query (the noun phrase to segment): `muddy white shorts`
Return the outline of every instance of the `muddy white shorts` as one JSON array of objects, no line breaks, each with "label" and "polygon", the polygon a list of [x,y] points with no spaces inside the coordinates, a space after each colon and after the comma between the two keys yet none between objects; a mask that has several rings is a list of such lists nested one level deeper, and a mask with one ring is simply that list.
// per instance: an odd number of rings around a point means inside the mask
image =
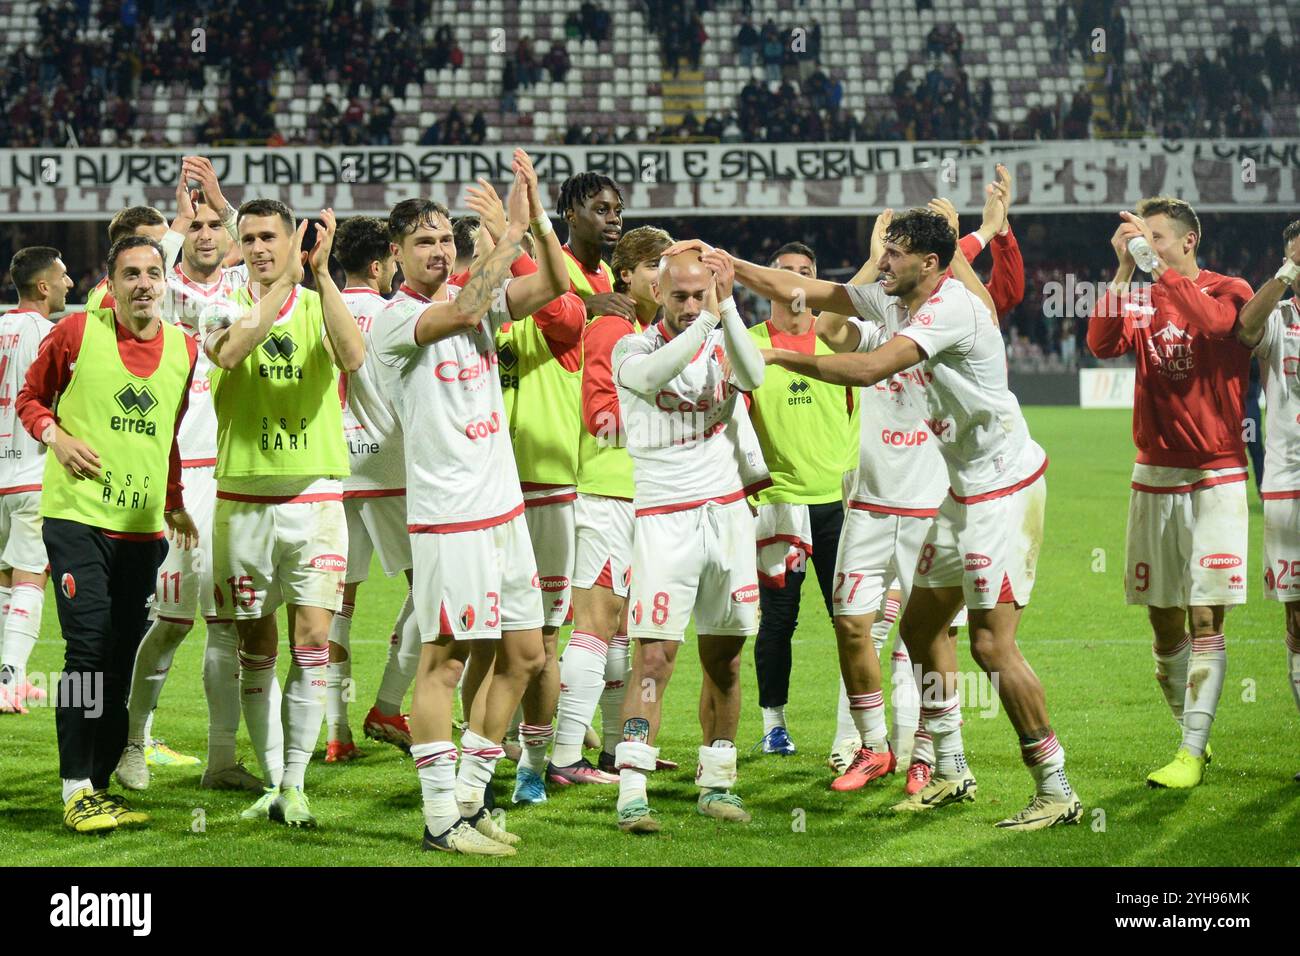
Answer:
[{"label": "muddy white shorts", "polygon": [[635,517],[628,629],[629,638],[683,641],[693,613],[699,635],[748,636],[757,632],[758,587],[755,547],[755,522],[744,499],[724,504],[713,501],[690,509],[657,514],[642,514]]},{"label": "muddy white shorts", "polygon": [[1041,474],[1029,484],[1003,493],[996,492],[962,503],[949,494],[942,503],[918,556],[912,586],[934,588],[961,587],[968,610],[988,610],[1005,601],[1026,606],[1034,585],[1037,559],[1042,545],[1047,482]]},{"label": "muddy white shorts", "polygon": [[377,553],[383,573],[390,578],[413,567],[406,512],[406,497],[403,493],[394,495],[354,495],[343,499],[348,535],[347,570],[345,584],[364,582],[367,578],[372,558]]},{"label": "muddy white shorts", "polygon": [[1285,492],[1267,493],[1263,502],[1264,522],[1264,593],[1266,598],[1285,603],[1300,601],[1300,492],[1294,497],[1269,498],[1267,494],[1290,494]]},{"label": "muddy white shorts", "polygon": [[874,614],[881,605],[885,594],[896,580],[905,600],[910,592],[918,555],[934,518],[928,515],[890,513],[859,502],[852,502],[846,514],[837,552],[835,585],[832,595],[832,609],[835,616],[852,616]]},{"label": "muddy white shorts", "polygon": [[624,499],[579,493],[575,504],[576,550],[573,586],[582,589],[597,587],[608,588],[621,598],[628,595],[632,553],[634,510],[632,502]]},{"label": "muddy white shorts", "polygon": [[1243,604],[1246,600],[1248,520],[1245,468],[1212,471],[1168,468],[1138,464],[1134,467],[1128,518],[1125,573],[1127,604],[1163,607],[1217,606]]},{"label": "muddy white shorts", "polygon": [[43,520],[40,514],[41,491],[37,490],[0,495],[0,539],[3,543],[3,548],[0,552],[0,566],[37,574],[47,571],[48,562],[42,532]]},{"label": "muddy white shorts", "polygon": [[431,642],[448,635],[457,640],[499,639],[502,632],[540,628],[544,618],[537,569],[527,525],[521,513],[504,522],[487,528],[447,533],[421,532],[412,534],[413,586],[416,613],[422,641]]},{"label": "muddy white shorts", "polygon": [[214,540],[213,533],[216,502],[216,484],[213,466],[186,467],[182,471],[183,494],[186,510],[196,525],[199,535],[198,546],[187,551],[181,550],[170,540],[168,552],[159,569],[152,610],[153,615],[179,623],[191,623],[199,613],[206,620],[230,620],[232,616],[232,599],[230,587],[217,580],[213,571]]},{"label": "muddy white shorts", "polygon": [[347,525],[341,498],[335,495],[325,500],[271,503],[238,500],[217,496],[213,532],[213,568],[217,586],[221,587],[227,607],[237,619],[257,619],[275,612],[283,603],[340,610],[347,562]]}]

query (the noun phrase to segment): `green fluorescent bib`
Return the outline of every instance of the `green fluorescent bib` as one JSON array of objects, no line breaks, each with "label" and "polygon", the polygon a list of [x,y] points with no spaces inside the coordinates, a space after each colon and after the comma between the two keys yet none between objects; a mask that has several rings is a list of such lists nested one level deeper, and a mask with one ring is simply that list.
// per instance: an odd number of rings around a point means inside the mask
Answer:
[{"label": "green fluorescent bib", "polygon": [[[226,371],[213,365],[209,374],[218,427],[217,478],[263,476],[339,477],[349,475],[349,457],[344,437],[337,371],[324,345],[324,316],[318,293],[297,286],[288,316],[279,319],[266,337],[238,367]],[[254,303],[246,287],[233,295],[231,301],[243,309]]]},{"label": "green fluorescent bib", "polygon": [[170,453],[178,414],[191,369],[184,332],[167,322],[161,323],[162,355],[157,369],[148,377],[135,376],[124,366],[118,349],[113,310],[102,309],[88,312],[78,358],[70,382],[55,407],[62,430],[90,445],[100,457],[102,480],[74,480],[51,452],[46,458],[41,505],[42,516],[67,519],[112,531],[149,534],[162,531]]},{"label": "green fluorescent bib", "polygon": [[496,336],[501,386],[521,483],[574,485],[577,475],[579,434],[582,430],[580,418],[581,388],[580,372],[569,372],[556,359],[532,315],[501,327]]},{"label": "green fluorescent bib", "polygon": [[[774,483],[756,497],[760,504],[780,502],[808,504],[828,503],[841,500],[841,474],[857,466],[859,439],[856,426],[856,403],[852,419],[848,413],[845,388],[802,376],[776,365],[768,365],[763,384],[752,393],[751,418]],[[759,348],[772,348],[768,322],[749,329]],[[819,339],[815,339],[815,353],[821,355],[833,352]]]}]

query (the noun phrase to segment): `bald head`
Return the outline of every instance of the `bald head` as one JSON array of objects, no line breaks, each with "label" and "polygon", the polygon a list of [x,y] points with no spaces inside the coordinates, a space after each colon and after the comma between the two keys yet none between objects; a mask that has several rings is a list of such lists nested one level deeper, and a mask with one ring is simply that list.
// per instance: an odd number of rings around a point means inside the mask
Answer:
[{"label": "bald head", "polygon": [[713,273],[701,262],[699,252],[695,250],[688,250],[669,257],[661,257],[655,299],[664,307],[667,325],[674,335],[678,334],[697,318],[703,309],[705,297],[714,284]]}]

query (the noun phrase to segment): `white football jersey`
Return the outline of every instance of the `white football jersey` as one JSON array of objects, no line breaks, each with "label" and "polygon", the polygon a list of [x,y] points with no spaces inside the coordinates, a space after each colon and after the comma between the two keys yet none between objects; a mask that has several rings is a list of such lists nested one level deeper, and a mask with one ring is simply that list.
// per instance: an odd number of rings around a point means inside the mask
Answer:
[{"label": "white football jersey", "polygon": [[[217,425],[208,376],[211,363],[200,341],[190,392],[188,408],[179,428],[178,440],[183,467],[215,466],[217,439]],[[209,310],[226,302],[239,287],[235,276],[228,270],[221,270],[214,283],[200,284],[184,275],[179,264],[169,274],[164,316],[197,340]]]},{"label": "white football jersey", "polygon": [[[405,449],[408,523],[413,529],[448,532],[492,526],[523,512],[523,501],[498,374],[495,329],[510,318],[507,312],[490,312],[475,328],[422,347],[415,343],[415,323],[431,300],[403,285],[374,320],[371,335],[380,372],[380,384],[396,407],[404,435],[413,437]],[[460,289],[445,285],[448,298],[454,297]]]},{"label": "white football jersey", "polygon": [[31,437],[21,423],[16,412],[16,400],[42,341],[53,328],[53,323],[38,312],[24,310],[9,312],[0,317],[0,493],[40,490],[43,477],[45,446]]},{"label": "white football jersey", "polygon": [[1294,298],[1279,304],[1270,314],[1266,323],[1263,337],[1254,350],[1260,364],[1261,382],[1266,400],[1267,412],[1265,443],[1265,464],[1260,493],[1300,492],[1300,310]]},{"label": "white football jersey", "polygon": [[[929,429],[926,390],[933,382],[934,374],[918,364],[872,386],[859,389],[861,431],[859,465],[851,500],[880,511],[931,511],[938,508],[949,488],[947,470],[938,446],[938,437]],[[849,319],[862,333],[858,351],[868,351],[897,333],[897,314],[901,307],[886,309],[886,321],[882,323]]]},{"label": "white football jersey", "polygon": [[954,277],[943,280],[932,296],[911,316],[897,298],[886,294],[879,284],[847,287],[859,314],[879,325],[862,327],[865,339],[870,329],[871,339],[860,347],[865,351],[880,347],[894,335],[889,326],[917,343],[927,357],[919,368],[933,375],[923,390],[928,408],[926,422],[946,463],[951,491],[959,500],[1001,491],[1028,478],[1045,467],[1045,453],[1031,438],[1018,402],[1007,386],[1007,362],[1002,337],[984,304]]},{"label": "white football jersey", "polygon": [[771,482],[739,390],[726,377],[724,366],[724,333],[720,327],[713,330],[691,362],[674,378],[651,394],[642,394],[623,385],[620,373],[623,363],[633,356],[651,354],[669,342],[661,322],[643,332],[627,335],[614,346],[611,361],[629,453],[634,463],[635,509],[676,510],[713,499],[739,498]]},{"label": "white football jersey", "polygon": [[344,397],[343,414],[345,437],[349,448],[351,474],[343,480],[345,498],[350,492],[395,491],[405,488],[405,468],[402,434],[397,411],[382,391],[371,335],[375,316],[386,307],[388,301],[378,292],[367,287],[350,287],[342,290],[342,297],[361,330],[366,342],[366,355],[362,367],[355,372],[340,376],[340,387]]}]

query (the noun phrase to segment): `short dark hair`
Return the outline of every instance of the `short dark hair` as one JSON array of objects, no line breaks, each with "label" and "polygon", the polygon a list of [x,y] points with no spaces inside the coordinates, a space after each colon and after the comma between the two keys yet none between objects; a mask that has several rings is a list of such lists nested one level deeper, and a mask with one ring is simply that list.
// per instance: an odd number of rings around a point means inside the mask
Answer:
[{"label": "short dark hair", "polygon": [[360,275],[366,273],[371,263],[376,261],[383,262],[390,258],[391,252],[387,220],[378,217],[368,216],[357,216],[345,220],[337,229],[333,246],[333,254],[347,275]]},{"label": "short dark hair", "polygon": [[108,228],[108,238],[111,245],[124,238],[134,235],[137,228],[143,226],[167,225],[167,221],[160,211],[150,206],[133,206],[122,209],[111,218]]},{"label": "short dark hair", "polygon": [[1202,235],[1200,220],[1190,203],[1180,198],[1167,196],[1156,196],[1143,199],[1137,204],[1136,213],[1143,218],[1156,214],[1164,215],[1182,225],[1185,231],[1195,232],[1196,244],[1198,248]]},{"label": "short dark hair", "polygon": [[624,201],[621,190],[611,178],[602,174],[587,172],[583,172],[570,177],[562,182],[557,203],[557,213],[562,219],[567,212],[607,188],[613,190],[620,202]]},{"label": "short dark hair", "polygon": [[110,248],[107,261],[108,276],[111,282],[117,260],[122,253],[133,248],[144,247],[150,247],[156,251],[165,270],[167,265],[164,251],[159,243],[149,237],[132,235],[118,240]]},{"label": "short dark hair", "polygon": [[453,233],[457,257],[462,259],[474,256],[475,246],[475,234],[480,225],[480,218],[476,215],[466,215],[457,218],[453,223]]},{"label": "short dark hair", "polygon": [[21,298],[33,297],[36,292],[36,284],[40,275],[61,257],[61,252],[53,247],[41,246],[31,246],[19,249],[13,256],[9,267],[13,283]]},{"label": "short dark hair", "polygon": [[1300,218],[1288,224],[1284,229],[1283,234],[1283,243],[1286,245],[1298,236],[1300,236]]},{"label": "short dark hair", "polygon": [[269,216],[278,216],[282,222],[288,234],[292,235],[296,228],[296,223],[291,209],[283,202],[273,199],[252,199],[244,202],[239,208],[237,215],[237,222],[248,216],[264,217]]},{"label": "short dark hair", "polygon": [[394,206],[388,217],[388,227],[390,239],[397,242],[403,237],[412,233],[422,225],[432,226],[436,217],[440,216],[450,220],[450,212],[442,203],[420,197],[401,201]]},{"label": "short dark hair", "polygon": [[886,240],[897,243],[908,252],[924,256],[932,253],[938,256],[940,268],[947,269],[957,248],[957,235],[943,216],[929,209],[917,207],[894,216],[885,236]]},{"label": "short dark hair", "polygon": [[809,259],[815,267],[817,259],[814,250],[806,244],[798,241],[792,241],[784,244],[773,253],[769,261],[769,266],[775,266],[777,260],[782,256],[788,254],[802,255]]}]

